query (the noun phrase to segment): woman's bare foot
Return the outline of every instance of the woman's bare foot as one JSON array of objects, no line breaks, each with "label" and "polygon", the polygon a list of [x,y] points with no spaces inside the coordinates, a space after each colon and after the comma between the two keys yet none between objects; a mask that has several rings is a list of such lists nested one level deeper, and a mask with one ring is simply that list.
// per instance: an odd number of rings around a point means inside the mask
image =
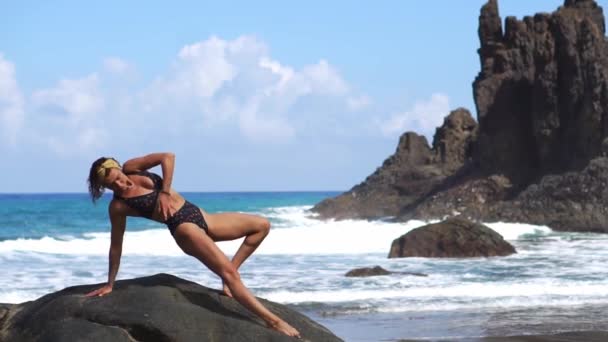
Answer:
[{"label": "woman's bare foot", "polygon": [[292,337],[301,338],[299,331],[294,328],[283,320],[280,320],[275,323],[269,323],[268,326],[272,329]]},{"label": "woman's bare foot", "polygon": [[233,298],[233,296],[229,288],[226,284],[227,283],[223,282],[223,293],[227,296],[231,298]]}]

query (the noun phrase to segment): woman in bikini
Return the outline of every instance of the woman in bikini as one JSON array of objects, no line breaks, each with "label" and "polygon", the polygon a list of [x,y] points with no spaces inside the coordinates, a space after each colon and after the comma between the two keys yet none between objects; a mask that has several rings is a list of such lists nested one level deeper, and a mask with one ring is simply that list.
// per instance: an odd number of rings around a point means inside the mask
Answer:
[{"label": "woman in bikini", "polygon": [[[92,164],[88,180],[91,197],[95,201],[100,198],[106,188],[111,189],[114,195],[109,205],[109,213],[111,225],[111,239],[108,281],[106,285],[87,294],[87,296],[102,296],[111,292],[113,287],[120,263],[123,237],[126,226],[126,216],[144,217],[167,225],[177,244],[185,253],[198,259],[222,279],[224,293],[233,298],[265,321],[269,327],[290,336],[299,337],[299,332],[294,328],[263,306],[242,283],[238,270],[241,265],[257,248],[269,232],[270,224],[268,220],[259,216],[236,213],[209,214],[187,201],[177,192],[171,188],[175,156],[171,153],[156,153],[129,160],[122,167],[115,159],[102,157]],[[241,238],[246,237],[233,258],[229,260],[214,242]],[[161,165],[163,178],[146,170],[159,165]]]}]

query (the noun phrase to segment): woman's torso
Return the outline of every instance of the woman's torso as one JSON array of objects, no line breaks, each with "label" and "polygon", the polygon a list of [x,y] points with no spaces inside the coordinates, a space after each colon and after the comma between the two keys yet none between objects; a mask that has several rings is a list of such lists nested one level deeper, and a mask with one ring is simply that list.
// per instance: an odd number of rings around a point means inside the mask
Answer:
[{"label": "woman's torso", "polygon": [[[135,184],[132,188],[124,192],[119,195],[115,194],[114,198],[124,201],[127,206],[134,210],[137,214],[129,216],[142,216],[154,220],[158,222],[165,223],[158,210],[158,199],[162,186],[162,178],[156,174],[146,171],[143,171],[126,175]],[[185,199],[171,188],[169,197],[170,201],[171,212],[174,213],[185,204]]]}]

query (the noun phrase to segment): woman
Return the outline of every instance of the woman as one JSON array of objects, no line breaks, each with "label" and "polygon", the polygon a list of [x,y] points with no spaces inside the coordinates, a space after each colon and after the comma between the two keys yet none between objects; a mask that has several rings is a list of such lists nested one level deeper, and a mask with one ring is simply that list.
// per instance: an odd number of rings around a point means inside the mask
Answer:
[{"label": "woman", "polygon": [[[175,156],[171,153],[155,153],[126,161],[122,169],[117,161],[112,158],[101,157],[92,164],[88,180],[90,193],[94,202],[100,198],[106,188],[111,189],[115,195],[109,205],[109,213],[111,224],[111,239],[108,281],[106,285],[87,294],[87,296],[102,296],[111,292],[113,287],[120,263],[123,237],[126,226],[126,216],[141,216],[166,224],[178,245],[185,253],[198,259],[222,279],[225,294],[234,298],[244,306],[264,320],[269,327],[290,336],[300,336],[297,330],[264,307],[249,291],[242,283],[237,269],[254,251],[268,234],[270,227],[269,221],[258,216],[234,213],[209,214],[185,200],[181,195],[171,188]],[[242,237],[246,237],[231,262],[213,241],[234,240]],[[161,164],[163,178],[146,170]]]}]

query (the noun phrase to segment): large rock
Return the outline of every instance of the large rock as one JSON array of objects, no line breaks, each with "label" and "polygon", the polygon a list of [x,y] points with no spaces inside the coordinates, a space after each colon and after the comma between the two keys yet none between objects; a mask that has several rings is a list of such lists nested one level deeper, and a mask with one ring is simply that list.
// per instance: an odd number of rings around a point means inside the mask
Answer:
[{"label": "large rock", "polygon": [[460,108],[452,112],[446,117],[442,126],[437,129],[432,147],[428,143],[425,137],[412,132],[406,132],[401,136],[395,153],[384,161],[383,165],[379,168],[363,182],[355,186],[349,191],[335,198],[328,199],[316,205],[311,211],[318,213],[321,218],[359,218],[374,219],[400,215],[404,207],[415,204],[419,199],[425,196],[463,166],[470,156],[471,152],[470,146],[475,137],[477,125],[468,110]]},{"label": "large rock", "polygon": [[0,303],[0,327],[1,327],[4,321],[7,316],[10,309],[11,308],[15,305],[11,304],[8,304]]},{"label": "large rock", "polygon": [[545,225],[559,231],[584,231],[608,233],[608,163],[608,157],[599,157],[592,160],[582,171],[543,176],[538,182],[532,184],[512,198],[508,198],[512,185],[506,177],[498,175],[463,182],[444,191],[426,198],[412,211],[402,215],[399,219],[406,220],[413,217],[428,220],[447,215],[461,215],[465,217],[487,221],[522,222],[539,225]]},{"label": "large rock", "polygon": [[501,202],[493,206],[491,213],[493,220],[517,222],[528,222],[533,224],[546,225],[561,231],[587,231],[608,233],[608,158],[602,157],[592,160],[586,168],[580,172],[569,172],[562,174],[544,176],[538,183],[530,186],[513,200],[506,202]]},{"label": "large rock", "polygon": [[490,174],[496,173],[506,175],[514,184],[524,186],[548,173],[560,173],[584,168],[590,160],[600,154],[602,142],[608,135],[608,43],[605,38],[605,32],[603,11],[593,0],[567,0],[564,5],[552,14],[543,13],[525,17],[521,20],[511,17],[506,18],[504,32],[501,23],[496,0],[490,0],[482,8],[479,20],[480,57],[481,69],[473,85],[480,129],[476,147],[475,160]]},{"label": "large rock", "polygon": [[502,201],[509,197],[513,187],[509,179],[502,175],[493,175],[486,177],[475,177],[450,184],[440,191],[421,199],[415,207],[399,216],[399,220],[406,221],[413,218],[424,220],[431,220],[448,216],[461,215],[468,218],[486,221],[496,221],[498,216],[495,213],[497,203],[509,203]]},{"label": "large rock", "polygon": [[499,220],[544,225],[560,230],[593,231],[608,232],[608,214],[603,204],[608,198],[605,192],[605,162],[599,158],[608,156],[608,42],[606,38],[603,10],[592,0],[568,0],[552,14],[541,13],[518,20],[508,16],[503,29],[496,0],[490,0],[482,7],[479,19],[480,58],[481,68],[473,86],[479,126],[466,115],[450,114],[435,136],[432,148],[427,147],[418,135],[409,132],[402,136],[397,152],[386,160],[384,165],[362,183],[338,197],[321,202],[312,209],[322,218],[370,218],[393,217],[399,221],[414,219],[430,220],[459,214],[472,219],[487,222]]},{"label": "large rock", "polygon": [[[23,341],[110,341],[114,342],[155,341],[293,341],[294,339],[267,328],[264,323],[231,298],[222,295],[217,291],[167,274],[160,274],[153,276],[117,282],[113,292],[103,297],[85,298],[83,294],[94,289],[100,285],[91,285],[71,287],[45,296],[31,302],[10,306],[7,316],[0,320],[0,341],[18,342]],[[342,341],[327,329],[304,316],[284,306],[260,299],[265,306],[299,330],[306,341]]]},{"label": "large rock", "polygon": [[389,258],[408,257],[479,257],[504,256],[516,253],[514,247],[504,240],[500,234],[481,224],[475,223],[459,217],[454,217],[439,223],[431,224],[415,229],[394,240],[389,253]]}]

